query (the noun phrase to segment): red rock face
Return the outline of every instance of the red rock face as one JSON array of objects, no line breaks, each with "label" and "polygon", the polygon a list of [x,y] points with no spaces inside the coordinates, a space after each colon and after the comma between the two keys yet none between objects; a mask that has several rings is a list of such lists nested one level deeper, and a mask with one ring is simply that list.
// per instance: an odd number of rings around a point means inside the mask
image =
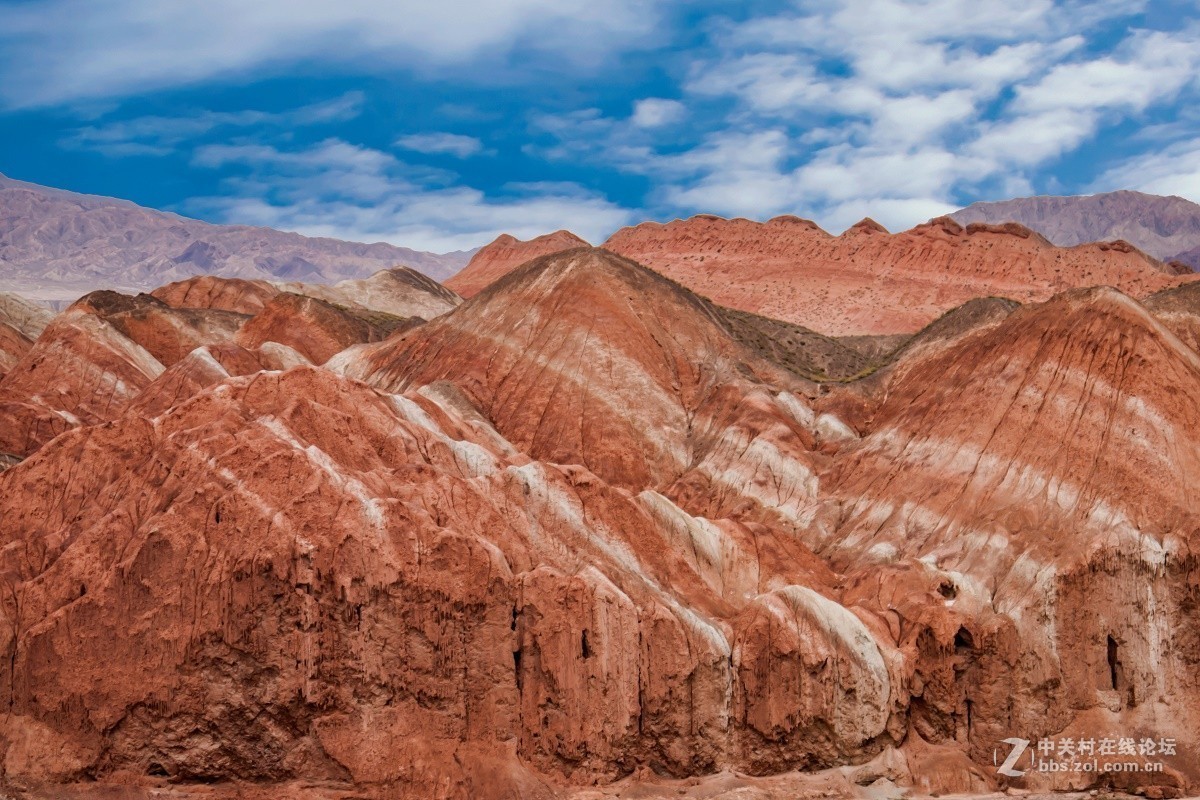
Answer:
[{"label": "red rock face", "polygon": [[430,278],[412,269],[397,268],[381,271],[366,279],[342,281],[331,285],[296,283],[274,284],[280,288],[293,293],[314,297],[341,306],[380,312],[403,318],[431,319],[449,311],[462,301],[458,295]]},{"label": "red rock face", "polygon": [[[927,794],[1114,784],[1162,796],[1200,789],[1197,591],[1200,357],[1182,337],[1192,300],[1186,289],[1158,295],[1148,308],[1111,288],[1067,292],[1039,306],[982,299],[941,319],[870,376],[829,389],[801,379],[741,343],[721,309],[669,280],[604,250],[574,249],[527,263],[447,314],[379,341],[340,334],[370,321],[316,299],[281,293],[229,341],[197,347],[166,368],[116,327],[131,301],[93,298],[60,316],[5,379],[27,398],[51,396],[68,364],[83,365],[119,402],[67,387],[58,395],[88,416],[0,475],[0,739],[4,784],[125,784],[241,780],[291,796],[317,790],[372,797],[545,798],[632,792],[668,796],[851,794],[882,777]],[[1079,736],[1175,737],[1179,755],[1141,784],[1036,773],[1011,783],[995,773],[994,750],[1005,737]],[[341,347],[323,368],[304,363],[297,351]],[[47,384],[36,384],[51,352],[67,353]]]},{"label": "red rock face", "polygon": [[128,413],[151,417],[155,417],[192,398],[202,390],[233,376],[250,375],[266,370],[283,370],[309,363],[300,354],[285,346],[267,342],[255,350],[248,350],[232,343],[216,344],[199,347],[167,369],[141,391],[128,408]]},{"label": "red rock face", "polygon": [[50,321],[53,315],[49,309],[38,305],[18,295],[4,292],[0,292],[0,323],[7,325],[31,340],[37,337]]},{"label": "red rock face", "polygon": [[[345,307],[281,291],[269,284],[214,278],[200,278],[160,289],[153,295],[130,296],[108,291],[92,292],[76,302],[46,329],[35,345],[9,327],[0,328],[0,453],[25,457],[68,428],[116,419],[145,391],[154,398],[142,398],[139,409],[165,411],[172,403],[220,379],[266,369],[284,369],[304,363],[321,362],[350,345],[375,341],[420,321],[370,310],[360,305]],[[382,272],[367,281],[353,281],[319,289],[328,295],[351,302],[354,297],[386,307],[437,312],[451,307],[458,297],[408,269]],[[259,309],[253,317],[229,309]],[[26,313],[21,319],[37,321]]]},{"label": "red rock face", "polygon": [[[759,413],[750,396],[766,395],[761,404],[773,409],[775,402],[762,379],[786,380],[777,370],[739,347],[716,319],[710,307],[689,292],[632,263],[595,250],[577,250],[529,263],[452,313],[376,347],[347,353],[334,367],[390,391],[448,380],[456,383],[509,441],[539,460],[582,464],[612,483],[634,487],[667,486],[698,465],[720,472],[703,457],[721,458],[719,445],[733,419]],[[787,420],[785,411],[766,411]]]},{"label": "red rock face", "polygon": [[[964,659],[954,674],[932,675],[913,725],[934,742],[958,737],[965,716],[971,755],[982,761],[987,744],[1006,730],[1027,730],[1038,736],[1100,724],[1131,730],[1148,730],[1164,707],[1178,708],[1179,726],[1192,731],[1197,692],[1195,599],[1196,539],[1200,513],[1189,478],[1200,470],[1196,433],[1200,412],[1193,389],[1200,377],[1200,358],[1135,301],[1109,288],[1072,292],[1025,310],[897,370],[868,437],[840,457],[829,477],[837,524],[808,543],[834,563],[868,574],[872,565],[920,559],[946,582],[953,616],[968,608],[955,646]],[[1174,766],[1194,777],[1193,760],[1179,759]],[[949,648],[949,629],[936,638]]]},{"label": "red rock face", "polygon": [[659,271],[720,304],[801,324],[830,335],[912,333],[952,308],[974,298],[997,295],[1024,302],[1045,300],[1055,293],[1076,287],[1110,285],[1138,297],[1177,284],[1183,279],[1173,276],[1163,265],[1120,242],[1059,248],[1021,226],[960,225],[946,218],[892,236],[868,220],[835,237],[796,217],[780,217],[765,223],[702,216],[666,224],[646,223],[616,232],[603,246]]},{"label": "red rock face", "polygon": [[174,309],[149,294],[132,297],[114,292],[102,291],[89,294],[77,301],[71,308],[89,311],[101,317],[127,338],[144,348],[164,366],[170,366],[198,347],[231,340],[248,320],[246,315],[233,312],[210,309]]},{"label": "red rock face", "polygon": [[446,281],[445,285],[463,297],[471,297],[520,265],[539,257],[575,248],[589,246],[587,242],[567,231],[562,230],[526,241],[504,234],[478,251],[464,269]]},{"label": "red rock face", "polygon": [[198,347],[230,341],[247,321],[245,316],[227,311],[175,309],[148,295],[130,296],[104,291],[86,295],[53,320],[33,345],[26,348],[0,381],[0,451],[24,457],[69,427],[99,423],[119,417],[138,394],[160,376],[165,368],[177,362]]},{"label": "red rock face", "polygon": [[196,308],[221,310],[250,315],[258,314],[270,300],[279,293],[278,289],[266,281],[226,278],[204,275],[169,284],[154,290],[151,294],[173,308]]},{"label": "red rock face", "polygon": [[337,305],[381,312],[400,317],[416,317],[430,319],[452,309],[461,300],[456,294],[417,271],[405,268],[395,268],[381,271],[366,279],[348,280],[329,285],[308,283],[277,283],[205,276],[167,285],[153,291],[153,296],[176,308],[215,309],[251,315],[260,313],[281,291],[312,297]]},{"label": "red rock face", "polygon": [[14,327],[0,322],[0,379],[6,374],[32,346],[31,340]]},{"label": "red rock face", "polygon": [[248,348],[257,348],[267,342],[274,342],[292,348],[310,362],[321,364],[350,345],[380,340],[400,327],[406,327],[410,322],[395,318],[378,320],[366,319],[347,310],[317,299],[283,292],[267,303],[263,310],[247,323],[239,332],[236,338],[237,343]]},{"label": "red rock face", "polygon": [[81,424],[94,424],[116,417],[138,393],[163,371],[163,365],[143,347],[127,337],[101,316],[81,306],[61,314],[49,325],[36,342],[0,381],[0,451],[22,456],[27,455],[66,429]]}]

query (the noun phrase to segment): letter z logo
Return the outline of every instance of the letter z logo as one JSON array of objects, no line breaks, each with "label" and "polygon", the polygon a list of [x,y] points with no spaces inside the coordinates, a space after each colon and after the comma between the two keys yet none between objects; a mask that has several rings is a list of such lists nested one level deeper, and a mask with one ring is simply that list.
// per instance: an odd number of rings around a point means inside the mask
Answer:
[{"label": "letter z logo", "polygon": [[[1007,738],[1001,742],[1011,745],[1012,749],[1003,763],[998,766],[997,773],[1009,777],[1020,777],[1024,775],[1026,770],[1016,768],[1017,761],[1025,752],[1030,744],[1029,740],[1018,738]],[[998,756],[994,750],[994,764]]]}]

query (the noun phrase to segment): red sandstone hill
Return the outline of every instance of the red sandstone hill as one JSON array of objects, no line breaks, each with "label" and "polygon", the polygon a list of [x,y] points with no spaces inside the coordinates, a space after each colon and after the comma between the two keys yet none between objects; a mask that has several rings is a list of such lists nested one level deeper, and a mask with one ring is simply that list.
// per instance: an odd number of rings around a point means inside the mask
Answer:
[{"label": "red sandstone hill", "polygon": [[0,291],[0,323],[6,324],[28,338],[36,338],[42,331],[53,317],[53,313],[47,308],[36,304],[18,295]]},{"label": "red sandstone hill", "polygon": [[32,341],[20,331],[6,323],[0,323],[0,379],[32,346]]},{"label": "red sandstone hill", "polygon": [[[362,281],[347,281],[331,286],[299,287],[349,304],[341,305],[284,291],[272,284],[204,276],[134,297],[104,290],[86,295],[48,325],[34,343],[8,326],[0,326],[0,453],[25,457],[68,428],[116,419],[169,368],[182,360],[190,361],[182,376],[172,373],[166,377],[170,390],[155,385],[154,392],[178,398],[183,386],[201,387],[233,374],[325,360],[350,345],[379,340],[422,321],[364,307],[360,302],[387,308],[436,314],[453,307],[459,298],[427,278],[409,270],[387,270]],[[237,345],[247,352],[225,365],[212,363],[214,353],[230,354],[224,345]]]},{"label": "red sandstone hill", "polygon": [[603,246],[659,271],[718,303],[801,324],[829,335],[911,333],[949,309],[976,297],[999,295],[1022,302],[1041,301],[1070,288],[1107,284],[1137,297],[1177,284],[1182,281],[1157,261],[1120,242],[1059,248],[1021,226],[960,225],[945,217],[897,234],[889,234],[868,219],[838,236],[829,235],[810,222],[792,217],[779,217],[765,223],[701,216],[666,224],[646,223],[616,232]]},{"label": "red sandstone hill", "polygon": [[[702,215],[665,224],[649,222],[617,231],[603,247],[642,263],[724,306],[799,324],[827,335],[911,334],[951,308],[978,297],[997,295],[1023,302],[1042,301],[1063,290],[1106,284],[1138,297],[1191,279],[1120,241],[1063,248],[1017,224],[963,226],[945,217],[894,235],[869,219],[834,237],[807,220],[782,216],[764,223]],[[510,237],[480,251],[467,269],[447,283],[467,296],[534,256],[580,245],[560,233],[519,244]]]},{"label": "red sandstone hill", "polygon": [[381,340],[398,329],[410,326],[416,321],[379,314],[358,314],[346,309],[312,297],[283,292],[268,301],[264,308],[244,325],[233,339],[237,344],[250,349],[258,348],[267,342],[273,342],[290,347],[312,363],[321,364],[350,345]]},{"label": "red sandstone hill", "polygon": [[250,315],[259,313],[269,300],[279,293],[279,289],[267,281],[217,277],[205,275],[171,283],[153,290],[150,294],[173,308],[194,308],[223,310]]},{"label": "red sandstone hill", "polygon": [[[205,342],[165,369],[147,348],[163,351],[175,310],[135,297],[93,295],[56,319],[1,383],[65,423],[0,478],[0,787],[139,784],[146,792],[243,780],[265,796],[334,797],[556,798],[596,792],[701,797],[892,791],[880,778],[929,794],[1079,788],[1077,776],[1033,773],[1016,781],[997,776],[992,756],[1002,739],[1113,734],[1178,740],[1164,773],[1087,776],[1081,782],[1167,797],[1200,788],[1200,634],[1195,613],[1200,511],[1193,487],[1200,467],[1200,358],[1185,336],[1198,312],[1190,285],[1158,293],[1144,305],[1113,289],[1074,290],[1037,304],[978,299],[948,313],[882,360],[861,340],[862,378],[818,385],[792,368],[806,347],[841,345],[723,309],[664,277],[608,251],[578,248],[528,262],[448,313],[379,341],[352,344],[319,368],[274,342]],[[232,337],[260,328],[331,347],[355,310],[279,293]],[[180,349],[206,327],[179,317]]]},{"label": "red sandstone hill", "polygon": [[523,242],[505,233],[475,253],[465,268],[446,281],[445,285],[464,297],[470,297],[523,263],[544,255],[578,247],[588,247],[588,243],[569,231],[561,230]]},{"label": "red sandstone hill", "polygon": [[21,456],[31,453],[66,429],[105,421],[120,413],[139,391],[162,372],[164,366],[143,347],[127,337],[101,315],[84,305],[58,315],[33,345],[12,367],[0,382],[0,451]]},{"label": "red sandstone hill", "polygon": [[380,270],[368,278],[342,281],[332,284],[292,283],[256,281],[208,276],[200,276],[169,284],[154,290],[151,294],[172,307],[228,310],[251,315],[261,312],[271,299],[283,292],[307,296],[351,309],[382,312],[393,316],[429,319],[451,310],[462,298],[416,270],[405,268]]}]

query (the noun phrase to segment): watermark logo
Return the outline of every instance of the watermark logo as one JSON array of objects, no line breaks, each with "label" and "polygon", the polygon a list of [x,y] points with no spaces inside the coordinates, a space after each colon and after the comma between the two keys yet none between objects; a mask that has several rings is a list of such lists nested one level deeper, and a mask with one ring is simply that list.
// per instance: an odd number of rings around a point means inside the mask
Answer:
[{"label": "watermark logo", "polygon": [[1015,737],[1003,739],[993,753],[993,762],[999,775],[1016,778],[1021,777],[1030,772],[1051,773],[1081,772],[1098,774],[1116,772],[1162,773],[1167,765],[1160,757],[1176,756],[1176,740],[1172,737],[1152,738],[1148,737],[1102,736],[1040,738],[1034,748],[1031,740]]},{"label": "watermark logo", "polygon": [[[998,765],[998,774],[1010,777],[1022,777],[1027,770],[1017,768],[1018,761],[1028,748],[1030,740],[1012,737],[1005,739],[1001,743],[1010,745],[1011,749],[1006,759]],[[997,754],[994,750],[994,762]]]}]

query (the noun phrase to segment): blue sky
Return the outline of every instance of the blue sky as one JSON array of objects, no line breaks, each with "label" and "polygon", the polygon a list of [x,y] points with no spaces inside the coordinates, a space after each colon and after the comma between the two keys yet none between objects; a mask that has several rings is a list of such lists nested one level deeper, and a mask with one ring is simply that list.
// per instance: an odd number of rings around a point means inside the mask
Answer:
[{"label": "blue sky", "polygon": [[7,0],[0,3],[0,171],[12,177],[78,191],[115,196],[213,221],[259,224],[314,234],[442,251],[475,247],[506,231],[525,238],[565,226],[597,243],[621,225],[703,212],[763,219],[785,212],[810,217],[835,233],[868,214],[896,231],[978,199],[1133,188],[1200,199],[1200,17],[1195,2],[1115,0],[872,0],[724,3],[629,0],[448,0],[440,4],[367,0],[212,0],[200,4],[149,0]]}]

